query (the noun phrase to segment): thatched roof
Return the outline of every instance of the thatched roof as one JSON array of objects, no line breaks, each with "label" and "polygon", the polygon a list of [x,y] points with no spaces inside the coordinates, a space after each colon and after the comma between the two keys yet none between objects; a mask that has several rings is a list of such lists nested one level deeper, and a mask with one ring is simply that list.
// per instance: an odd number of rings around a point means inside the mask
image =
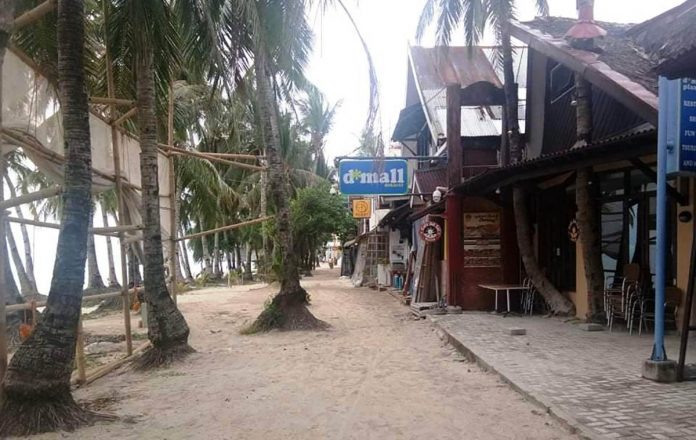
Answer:
[{"label": "thatched roof", "polygon": [[638,44],[643,47],[657,65],[657,71],[661,72],[672,70],[671,67],[675,67],[686,58],[690,58],[692,73],[694,69],[693,57],[696,52],[696,0],[688,0],[681,5],[647,21],[631,28],[626,34]]},{"label": "thatched roof", "polygon": [[[607,36],[597,44],[601,50],[598,55],[598,60],[606,64],[613,69],[646,88],[650,92],[657,94],[658,80],[655,70],[658,64],[646,49],[633,39],[629,34],[632,25],[606,22],[596,22],[607,31]],[[568,30],[578,21],[574,18],[556,17],[544,17],[523,23],[527,26],[558,39],[563,39]]]}]

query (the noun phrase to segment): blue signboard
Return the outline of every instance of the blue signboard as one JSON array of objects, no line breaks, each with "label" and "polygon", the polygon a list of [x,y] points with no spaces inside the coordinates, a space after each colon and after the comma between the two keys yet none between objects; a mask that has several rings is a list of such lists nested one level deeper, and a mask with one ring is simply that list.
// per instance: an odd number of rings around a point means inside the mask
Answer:
[{"label": "blue signboard", "polygon": [[680,80],[680,92],[679,103],[680,109],[679,116],[680,120],[679,133],[679,163],[680,171],[685,172],[696,172],[696,79],[684,78]]},{"label": "blue signboard", "polygon": [[673,80],[667,80],[663,78],[660,83],[660,118],[659,135],[665,149],[666,172],[670,175],[679,174],[696,174],[696,79],[688,78]]},{"label": "blue signboard", "polygon": [[339,188],[341,193],[345,195],[399,195],[408,193],[408,166],[407,161],[400,159],[368,159],[366,160],[341,160],[339,164]]}]

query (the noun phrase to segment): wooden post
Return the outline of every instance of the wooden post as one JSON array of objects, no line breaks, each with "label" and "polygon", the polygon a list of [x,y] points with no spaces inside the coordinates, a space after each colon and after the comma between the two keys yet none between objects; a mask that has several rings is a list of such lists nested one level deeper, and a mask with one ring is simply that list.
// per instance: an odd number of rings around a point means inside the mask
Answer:
[{"label": "wooden post", "polygon": [[31,309],[32,323],[32,327],[35,327],[37,323],[37,303],[35,299],[31,301]]},{"label": "wooden post", "polygon": [[[177,281],[176,277],[177,251],[177,244],[176,240],[177,230],[177,195],[174,156],[169,154],[169,175],[170,197],[170,238],[169,243],[170,247],[169,254],[170,296],[171,295],[175,304],[177,303]],[[173,145],[174,141],[173,137],[174,129],[174,101],[173,82],[170,82],[169,92],[168,113],[168,145]]]},{"label": "wooden post", "polygon": [[84,337],[84,333],[82,321],[82,317],[80,317],[78,328],[77,338],[76,345],[76,360],[78,375],[78,383],[81,384],[85,383],[86,379],[86,366],[84,344],[85,344]]},{"label": "wooden post", "polygon": [[[121,273],[122,277],[121,289],[124,319],[124,325],[127,353],[130,356],[133,352],[131,328],[130,303],[130,298],[128,286],[128,278],[126,257],[127,245],[125,241],[125,235],[123,231],[119,231]],[[125,203],[123,197],[123,192],[120,165],[120,157],[118,131],[115,124],[111,124],[111,130],[116,193],[118,206],[118,222],[119,226],[125,226]],[[107,50],[106,56],[107,76],[108,98],[115,98],[115,91],[113,74],[110,55]],[[111,115],[112,119],[116,113],[115,105],[111,104]]]},{"label": "wooden post", "polygon": [[[5,269],[4,270],[6,258],[5,231],[6,223],[4,219],[5,214],[4,210],[0,210],[0,381],[3,381],[7,366],[8,357],[6,303],[7,295]],[[2,149],[2,145],[0,142],[0,201],[4,200],[4,178],[6,161]]]},{"label": "wooden post", "polygon": [[[460,274],[463,262],[462,257],[463,252],[462,233],[462,205],[461,196],[450,193],[446,199],[446,237],[447,273],[446,293],[448,305],[457,305],[457,295],[460,284]],[[461,184],[463,160],[463,151],[461,141],[461,86],[457,84],[452,84],[447,87],[446,95],[447,107],[447,144],[448,164],[447,168],[448,186],[451,189]]]}]

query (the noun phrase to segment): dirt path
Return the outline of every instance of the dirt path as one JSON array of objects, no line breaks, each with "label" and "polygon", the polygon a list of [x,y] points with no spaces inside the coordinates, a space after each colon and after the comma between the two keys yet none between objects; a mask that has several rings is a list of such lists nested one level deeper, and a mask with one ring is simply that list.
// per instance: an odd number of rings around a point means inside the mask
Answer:
[{"label": "dirt path", "polygon": [[[532,439],[536,440],[575,438],[495,377],[466,362],[437,337],[428,321],[412,321],[406,308],[384,292],[352,288],[347,281],[338,280],[336,271],[323,270],[302,282],[311,294],[313,314],[333,325],[331,331],[274,333],[255,336],[240,336],[238,330],[257,315],[273,289],[245,287],[199,291],[181,297],[180,305],[192,329],[191,343],[199,352],[177,367],[144,375],[129,371],[116,372],[75,393],[79,400],[123,418],[118,422],[93,426],[72,434],[52,434],[34,438],[189,439],[285,439]],[[118,316],[98,325],[118,327]]]}]

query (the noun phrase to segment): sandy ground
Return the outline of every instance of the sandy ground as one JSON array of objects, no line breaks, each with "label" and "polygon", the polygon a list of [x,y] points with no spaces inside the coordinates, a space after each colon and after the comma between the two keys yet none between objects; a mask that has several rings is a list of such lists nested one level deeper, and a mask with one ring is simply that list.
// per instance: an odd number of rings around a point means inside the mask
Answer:
[{"label": "sandy ground", "polygon": [[[174,368],[144,374],[121,369],[74,393],[83,404],[120,416],[119,422],[98,424],[75,432],[35,436],[36,439],[74,438],[87,439],[296,439],[560,439],[577,438],[494,376],[463,360],[451,347],[443,344],[427,321],[413,321],[406,308],[385,292],[351,288],[347,281],[337,280],[338,272],[325,269],[302,282],[312,296],[312,313],[331,324],[331,331],[275,333],[241,337],[239,329],[254,318],[275,289],[262,286],[208,289],[180,296],[180,306],[192,328],[191,343],[198,352]],[[84,323],[88,333],[120,332],[122,319],[119,314]]]}]

